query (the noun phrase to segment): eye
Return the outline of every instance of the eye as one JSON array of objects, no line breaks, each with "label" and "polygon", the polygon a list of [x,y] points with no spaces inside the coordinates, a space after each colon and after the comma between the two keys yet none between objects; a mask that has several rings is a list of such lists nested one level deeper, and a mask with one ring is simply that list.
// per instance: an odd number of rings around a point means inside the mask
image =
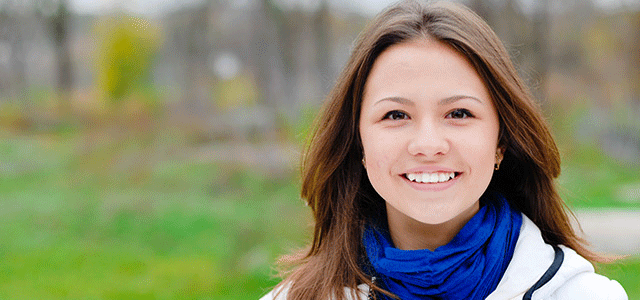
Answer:
[{"label": "eye", "polygon": [[384,115],[383,120],[389,119],[392,120],[399,120],[408,119],[408,115],[406,113],[399,111],[395,110],[389,112]]},{"label": "eye", "polygon": [[447,118],[460,119],[472,118],[473,116],[469,110],[465,109],[456,109],[452,111],[446,116]]}]

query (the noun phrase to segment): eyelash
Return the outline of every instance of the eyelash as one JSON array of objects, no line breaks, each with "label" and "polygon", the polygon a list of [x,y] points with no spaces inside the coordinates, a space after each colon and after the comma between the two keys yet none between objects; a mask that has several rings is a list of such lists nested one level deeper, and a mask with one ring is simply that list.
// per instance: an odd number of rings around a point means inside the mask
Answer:
[{"label": "eyelash", "polygon": [[396,110],[392,110],[394,111],[390,111],[385,114],[382,119],[385,120],[387,119],[392,120],[400,120],[398,119],[394,119],[390,117],[394,115],[397,116],[400,114],[402,115],[402,119],[407,119],[409,115],[404,112]]},{"label": "eyelash", "polygon": [[460,119],[473,118],[474,116],[469,110],[465,109],[455,109],[446,115],[446,117],[450,117],[450,115],[452,119],[453,118],[452,115],[457,112],[462,113],[466,115],[466,117],[458,118],[454,118],[456,119]]},{"label": "eyelash", "polygon": [[[474,116],[469,110],[465,109],[455,109],[447,114],[445,118],[460,119],[473,118]],[[395,110],[387,112],[382,119],[385,120],[389,119],[390,120],[400,120],[407,119],[409,115],[404,112],[396,110]],[[466,115],[460,118],[454,118],[453,115],[455,113],[461,113]],[[400,119],[396,118],[392,118],[392,116],[398,117],[402,117]]]}]

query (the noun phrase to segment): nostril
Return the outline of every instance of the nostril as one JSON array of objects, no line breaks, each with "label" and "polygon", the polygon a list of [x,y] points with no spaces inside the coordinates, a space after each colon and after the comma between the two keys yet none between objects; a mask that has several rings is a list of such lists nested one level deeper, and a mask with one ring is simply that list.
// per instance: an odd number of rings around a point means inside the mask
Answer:
[{"label": "nostril", "polygon": [[433,157],[442,155],[446,154],[449,150],[450,146],[446,140],[442,138],[430,136],[421,135],[417,137],[410,141],[407,148],[409,154],[416,156],[421,156]]}]

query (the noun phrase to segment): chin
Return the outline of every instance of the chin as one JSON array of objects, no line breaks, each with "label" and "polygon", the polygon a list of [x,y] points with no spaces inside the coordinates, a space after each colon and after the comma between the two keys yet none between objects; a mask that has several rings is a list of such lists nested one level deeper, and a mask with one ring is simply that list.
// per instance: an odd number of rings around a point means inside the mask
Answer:
[{"label": "chin", "polygon": [[[474,209],[474,203],[470,204],[470,205],[462,207],[453,207],[444,205],[440,207],[429,207],[417,208],[405,214],[412,219],[418,222],[429,225],[437,225],[446,223],[459,217],[466,217],[470,218],[472,216],[467,216],[467,213],[473,212],[474,216],[478,209]],[[423,213],[415,213],[419,211]]]},{"label": "chin", "polygon": [[451,215],[445,215],[439,214],[441,215],[425,215],[415,216],[417,217],[409,216],[413,219],[418,222],[429,225],[437,225],[445,223],[455,218],[455,216]]}]

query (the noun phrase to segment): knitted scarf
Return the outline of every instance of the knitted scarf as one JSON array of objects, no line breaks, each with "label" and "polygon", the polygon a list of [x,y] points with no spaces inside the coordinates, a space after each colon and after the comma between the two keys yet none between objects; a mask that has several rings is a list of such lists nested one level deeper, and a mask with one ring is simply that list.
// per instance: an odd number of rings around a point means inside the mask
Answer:
[{"label": "knitted scarf", "polygon": [[[496,288],[512,257],[522,222],[521,213],[511,208],[507,201],[502,195],[489,193],[480,199],[481,206],[479,210],[450,242],[434,250],[403,250],[395,248],[386,227],[386,221],[383,225],[370,223],[366,226],[363,236],[363,242],[370,265],[367,269],[371,269],[378,285],[404,300],[417,299],[484,299]],[[380,294],[378,298],[386,298]]]}]

